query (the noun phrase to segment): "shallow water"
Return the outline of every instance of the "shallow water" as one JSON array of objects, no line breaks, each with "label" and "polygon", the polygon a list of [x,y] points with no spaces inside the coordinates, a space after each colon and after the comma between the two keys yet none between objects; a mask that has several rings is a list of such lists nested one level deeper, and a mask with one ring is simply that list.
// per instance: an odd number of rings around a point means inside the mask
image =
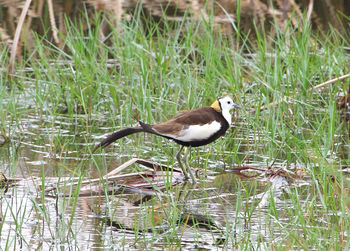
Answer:
[{"label": "shallow water", "polygon": [[[86,120],[93,124],[103,123],[100,117],[92,118],[79,114],[72,118],[63,114],[58,116],[37,114],[34,109],[30,113],[33,100],[27,97],[28,103],[22,104],[23,113],[19,121],[9,117],[8,125],[11,141],[0,148],[0,164],[6,177],[24,179],[17,182],[15,186],[1,189],[1,229],[0,246],[12,249],[50,249],[75,247],[82,250],[91,249],[164,249],[172,247],[180,247],[184,250],[202,249],[207,250],[220,248],[233,249],[248,240],[258,249],[269,249],[271,243],[278,243],[286,237],[286,228],[301,232],[303,227],[293,224],[294,217],[289,208],[294,206],[291,190],[298,190],[300,205],[309,204],[309,195],[314,193],[312,181],[307,175],[292,182],[282,175],[251,178],[231,173],[232,168],[238,165],[207,156],[210,150],[212,156],[216,154],[215,146],[206,146],[195,150],[199,157],[191,160],[192,165],[200,168],[206,165],[209,169],[201,172],[202,183],[193,186],[180,184],[161,191],[158,195],[149,197],[138,194],[123,194],[74,197],[75,187],[71,189],[69,185],[82,169],[86,177],[100,177],[110,170],[136,156],[135,148],[142,158],[169,165],[174,164],[174,156],[178,147],[165,140],[160,142],[166,147],[159,150],[152,142],[152,136],[133,136],[115,144],[104,152],[97,153],[93,156],[100,158],[101,169],[97,170],[90,155],[83,149],[101,140],[105,135],[95,135],[87,131]],[[265,144],[257,134],[251,134],[248,122],[238,120],[236,124],[235,142],[240,142],[238,158],[251,167],[266,168],[271,157],[263,155]],[[343,143],[342,135],[338,135],[340,145],[335,152],[329,154],[329,160],[336,166],[345,168],[341,171],[345,177],[349,175],[348,169],[350,146]],[[293,170],[298,169],[307,171],[309,167],[299,162],[286,165],[282,153],[273,160],[273,169]],[[58,197],[51,197],[42,190],[66,184],[66,198],[61,189]],[[111,132],[117,129],[106,126],[99,128],[100,132]],[[309,226],[323,228],[321,204],[320,205],[320,222],[320,226]],[[244,173],[251,176],[260,172],[249,170]],[[225,155],[230,156],[233,152],[226,148]],[[128,168],[125,173],[136,172],[133,168]],[[277,211],[278,218],[274,218],[272,208]],[[271,208],[271,196],[275,204]],[[229,133],[225,137],[233,137]]]}]

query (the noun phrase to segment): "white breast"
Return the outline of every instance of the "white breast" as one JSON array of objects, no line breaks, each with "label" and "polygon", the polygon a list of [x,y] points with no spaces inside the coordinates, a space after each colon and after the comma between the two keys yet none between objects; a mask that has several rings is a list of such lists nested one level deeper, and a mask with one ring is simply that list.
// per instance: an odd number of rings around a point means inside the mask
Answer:
[{"label": "white breast", "polygon": [[218,121],[214,121],[209,124],[199,125],[192,125],[188,128],[182,131],[179,136],[176,137],[172,136],[173,138],[186,142],[201,140],[204,140],[208,138],[214,134],[221,129],[221,125]]}]

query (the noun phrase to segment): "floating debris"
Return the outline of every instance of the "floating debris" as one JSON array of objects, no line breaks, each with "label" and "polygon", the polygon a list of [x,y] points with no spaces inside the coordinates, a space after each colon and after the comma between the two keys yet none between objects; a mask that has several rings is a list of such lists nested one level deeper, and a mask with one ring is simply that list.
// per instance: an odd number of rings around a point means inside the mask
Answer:
[{"label": "floating debris", "polygon": [[[172,184],[172,186],[183,182],[183,177],[180,170],[146,160],[137,158],[134,158],[117,167],[101,178],[81,180],[77,180],[70,184],[65,184],[60,187],[53,186],[45,190],[45,193],[49,196],[58,196],[51,194],[61,188],[67,191],[63,196],[70,196],[70,191],[72,187],[81,186],[79,196],[89,196],[102,195],[108,192],[108,194],[134,193],[146,195],[156,195],[156,192],[165,188],[167,184]],[[153,171],[149,171],[126,174],[119,174],[125,169],[134,164],[138,164],[152,170]],[[168,171],[172,169],[172,173]]]}]

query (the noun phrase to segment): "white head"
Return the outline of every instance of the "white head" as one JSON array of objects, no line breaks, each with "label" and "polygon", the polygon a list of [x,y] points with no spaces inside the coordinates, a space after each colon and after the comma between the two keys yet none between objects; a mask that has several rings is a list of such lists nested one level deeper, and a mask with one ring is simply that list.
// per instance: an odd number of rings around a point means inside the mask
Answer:
[{"label": "white head", "polygon": [[232,116],[229,112],[233,109],[236,108],[240,109],[241,107],[234,103],[232,99],[230,97],[226,96],[226,97],[219,98],[218,100],[214,102],[211,106],[213,108],[217,111],[222,113],[223,116],[227,121],[230,125],[232,122]]},{"label": "white head", "polygon": [[230,97],[226,96],[227,97],[223,97],[218,99],[222,112],[226,110],[229,111],[234,108],[236,108],[240,109],[241,107],[234,103],[233,101]]}]

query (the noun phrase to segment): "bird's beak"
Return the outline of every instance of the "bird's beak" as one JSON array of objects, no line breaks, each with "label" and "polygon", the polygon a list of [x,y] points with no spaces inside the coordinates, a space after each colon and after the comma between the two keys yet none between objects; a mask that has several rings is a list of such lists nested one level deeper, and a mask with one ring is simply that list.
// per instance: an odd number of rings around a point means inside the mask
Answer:
[{"label": "bird's beak", "polygon": [[233,104],[233,108],[238,109],[242,109],[239,105],[235,104]]}]

